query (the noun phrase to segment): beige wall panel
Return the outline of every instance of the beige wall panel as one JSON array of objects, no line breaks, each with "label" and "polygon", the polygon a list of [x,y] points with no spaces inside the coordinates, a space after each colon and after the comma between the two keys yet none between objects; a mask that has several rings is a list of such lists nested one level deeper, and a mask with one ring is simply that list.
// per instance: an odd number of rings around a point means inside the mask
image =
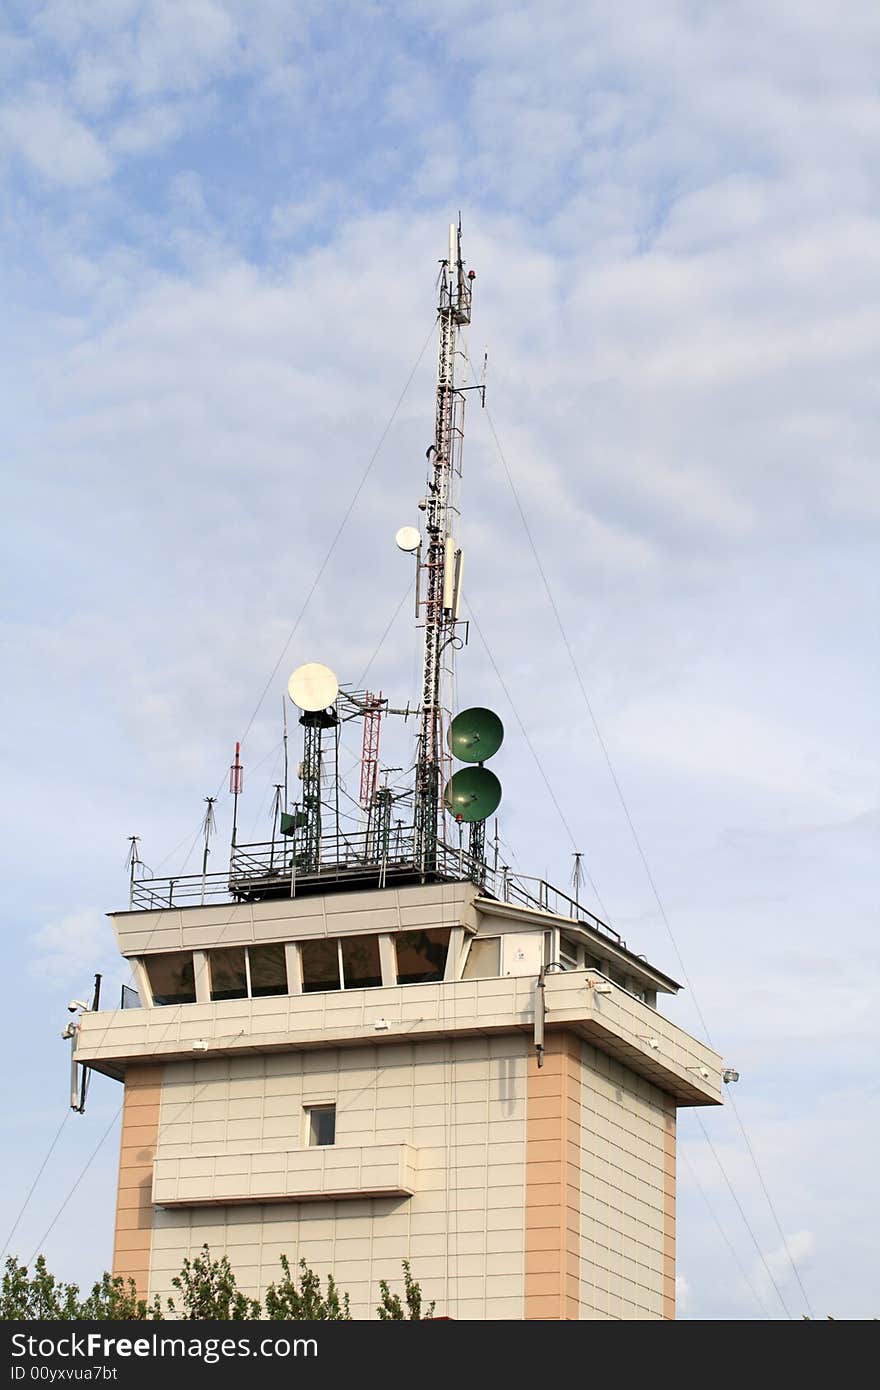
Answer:
[{"label": "beige wall panel", "polygon": [[[331,1164],[344,1161],[346,1147],[408,1144],[417,1150],[417,1179],[412,1197],[227,1204],[208,1207],[155,1210],[151,1291],[165,1296],[183,1261],[207,1240],[216,1254],[226,1250],[243,1286],[256,1293],[279,1275],[279,1254],[286,1253],[294,1268],[301,1255],[324,1278],[330,1271],[351,1297],[355,1317],[374,1317],[380,1277],[402,1292],[401,1260],[409,1257],[425,1296],[451,1317],[522,1317],[525,1256],[523,1212],[525,1188],[526,1038],[515,1035],[372,1046],[166,1064],[158,1153],[166,1175],[180,1170],[166,1165],[186,1160],[188,1178],[201,1193],[207,1180],[236,1192],[258,1169],[271,1175],[280,1155],[294,1156],[303,1139],[302,1109],[316,1098],[337,1104],[337,1150],[325,1150]],[[241,1137],[241,1126],[254,1124],[254,1135]],[[253,1114],[239,1114],[242,1101]]]},{"label": "beige wall panel", "polygon": [[[670,1291],[675,1289],[664,1268],[671,1196],[664,1190],[670,1150],[674,1158],[674,1102],[651,1083],[587,1044],[583,1044],[581,1149],[584,1181],[581,1197],[581,1317],[588,1319],[652,1319],[670,1316]],[[672,1116],[671,1151],[668,1120]]]},{"label": "beige wall panel", "polygon": [[346,920],[346,931],[395,930],[402,927],[439,924],[476,926],[474,885],[461,883],[380,890],[354,894],[329,895],[325,898],[284,898],[261,904],[217,904],[143,912],[122,912],[110,914],[121,952],[128,955],[191,947],[243,944],[263,940],[296,939],[335,934]]},{"label": "beige wall panel", "polygon": [[665,1098],[667,1104],[663,1136],[664,1142],[664,1205],[663,1245],[663,1318],[675,1319],[676,1191],[676,1113],[674,1103],[671,1098]]}]

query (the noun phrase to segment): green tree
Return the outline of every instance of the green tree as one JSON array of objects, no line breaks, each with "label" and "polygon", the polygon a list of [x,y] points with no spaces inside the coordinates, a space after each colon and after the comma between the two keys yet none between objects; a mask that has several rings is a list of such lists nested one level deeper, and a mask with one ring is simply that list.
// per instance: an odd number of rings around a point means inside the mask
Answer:
[{"label": "green tree", "polygon": [[235,1277],[226,1255],[212,1261],[208,1244],[205,1242],[199,1255],[192,1260],[185,1259],[180,1274],[172,1280],[172,1285],[180,1294],[182,1306],[179,1314],[174,1299],[169,1298],[167,1304],[169,1315],[187,1320],[242,1320],[259,1319],[261,1312],[260,1303],[248,1297],[238,1290]]},{"label": "green tree", "polygon": [[381,1301],[377,1308],[377,1312],[379,1320],[427,1320],[433,1317],[435,1301],[431,1302],[426,1311],[422,1312],[423,1302],[420,1284],[412,1278],[409,1261],[403,1260],[402,1265],[404,1276],[404,1289],[405,1307],[399,1295],[391,1294],[387,1281],[381,1279],[380,1286]]},{"label": "green tree", "polygon": [[105,1271],[101,1279],[93,1285],[90,1295],[82,1302],[76,1316],[84,1320],[161,1320],[163,1316],[158,1296],[150,1304],[139,1296],[133,1279],[110,1275]]},{"label": "green tree", "polygon": [[283,1255],[279,1258],[284,1276],[277,1284],[273,1282],[265,1293],[265,1314],[268,1319],[291,1320],[351,1320],[348,1294],[340,1295],[332,1275],[328,1276],[326,1294],[322,1294],[320,1277],[307,1266],[305,1259],[300,1258],[298,1285],[292,1277],[287,1256]]},{"label": "green tree", "polygon": [[57,1320],[78,1318],[79,1290],[77,1285],[57,1281],[47,1269],[44,1255],[39,1255],[36,1261],[33,1274],[29,1276],[29,1269],[11,1256],[7,1259],[0,1294],[0,1319],[5,1320]]}]

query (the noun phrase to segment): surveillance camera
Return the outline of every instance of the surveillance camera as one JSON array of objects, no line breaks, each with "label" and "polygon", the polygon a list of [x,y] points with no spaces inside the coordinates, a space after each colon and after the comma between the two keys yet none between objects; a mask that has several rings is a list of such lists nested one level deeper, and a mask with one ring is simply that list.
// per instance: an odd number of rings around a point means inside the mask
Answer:
[{"label": "surveillance camera", "polygon": [[65,1027],[61,1034],[62,1040],[68,1040],[76,1034],[77,1028],[76,1024],[71,1021]]},{"label": "surveillance camera", "polygon": [[702,1079],[708,1080],[710,1076],[710,1073],[708,1069],[704,1067],[700,1067],[699,1073]]},{"label": "surveillance camera", "polygon": [[722,1072],[722,1079],[725,1084],[734,1083],[739,1080],[739,1072],[733,1068],[725,1068]]},{"label": "surveillance camera", "polygon": [[82,1010],[89,1011],[89,1005],[85,1002],[78,1000],[71,1000],[67,1007],[69,1012],[74,1013],[78,1010]]}]

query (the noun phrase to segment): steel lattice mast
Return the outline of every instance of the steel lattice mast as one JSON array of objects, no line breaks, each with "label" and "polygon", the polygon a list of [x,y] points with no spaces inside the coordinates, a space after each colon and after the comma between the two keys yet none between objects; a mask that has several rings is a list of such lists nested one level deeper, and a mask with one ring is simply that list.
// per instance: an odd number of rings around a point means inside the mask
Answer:
[{"label": "steel lattice mast", "polygon": [[451,707],[455,629],[459,614],[462,556],[454,538],[459,511],[465,389],[455,385],[459,329],[470,322],[473,271],[465,275],[461,251],[461,226],[450,225],[449,256],[440,266],[439,353],[436,399],[434,441],[428,452],[430,463],[424,507],[426,515],[426,536],[417,574],[418,611],[424,614],[425,639],[415,806],[417,860],[424,874],[435,869],[444,767],[447,757],[444,740]]}]

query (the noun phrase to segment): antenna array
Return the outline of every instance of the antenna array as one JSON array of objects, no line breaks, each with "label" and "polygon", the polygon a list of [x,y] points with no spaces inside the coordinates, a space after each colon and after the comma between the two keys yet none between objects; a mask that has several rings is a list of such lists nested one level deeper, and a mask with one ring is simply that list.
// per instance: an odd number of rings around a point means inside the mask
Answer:
[{"label": "antenna array", "polygon": [[454,653],[461,595],[462,552],[456,545],[455,532],[459,511],[465,390],[455,385],[459,329],[470,322],[473,272],[465,274],[461,251],[461,225],[450,227],[449,257],[440,264],[439,349],[434,440],[427,452],[430,465],[424,502],[426,539],[417,567],[417,612],[423,612],[425,634],[415,806],[416,856],[423,875],[435,869],[445,753],[442,731],[450,716]]}]

